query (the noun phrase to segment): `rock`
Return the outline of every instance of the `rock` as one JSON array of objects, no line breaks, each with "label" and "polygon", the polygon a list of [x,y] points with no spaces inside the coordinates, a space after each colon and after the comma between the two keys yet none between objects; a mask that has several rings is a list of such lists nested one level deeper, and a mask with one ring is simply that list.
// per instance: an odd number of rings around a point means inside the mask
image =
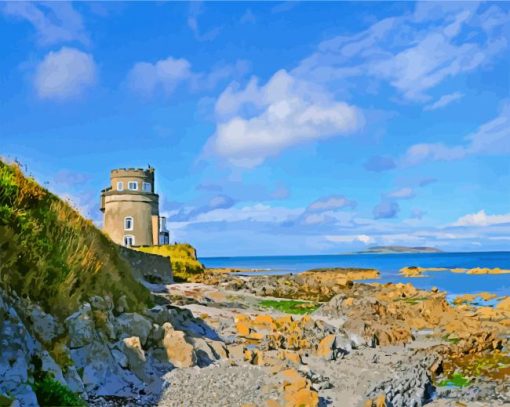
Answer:
[{"label": "rock", "polygon": [[214,361],[218,359],[212,349],[208,344],[203,338],[190,338],[189,342],[192,344],[197,360],[198,365],[202,367],[208,365]]},{"label": "rock", "polygon": [[176,367],[181,368],[194,366],[196,363],[196,356],[193,350],[193,346],[186,341],[184,332],[180,331],[176,331],[170,323],[166,322],[162,326],[164,333],[162,344],[166,351],[167,357],[169,362]]},{"label": "rock", "polygon": [[210,340],[206,340],[207,343],[214,353],[216,357],[216,359],[224,359],[228,357],[227,349],[226,348],[224,343],[220,341]]},{"label": "rock", "polygon": [[37,336],[40,341],[46,344],[50,344],[54,339],[63,333],[63,329],[61,326],[53,316],[44,312],[39,306],[34,306],[29,315],[32,326]]},{"label": "rock", "polygon": [[65,321],[65,324],[67,328],[70,339],[69,346],[72,348],[80,348],[93,342],[96,336],[94,323],[92,317],[90,304],[84,303],[77,312],[68,317]]},{"label": "rock", "polygon": [[100,296],[93,296],[89,298],[89,302],[93,310],[106,311],[112,311],[113,309],[113,302],[109,296],[102,297]]},{"label": "rock", "polygon": [[122,340],[123,348],[124,353],[127,358],[129,368],[142,380],[148,380],[145,370],[146,359],[144,350],[143,350],[141,345],[140,338],[135,336],[133,337],[125,338]]},{"label": "rock", "polygon": [[85,389],[84,385],[79,375],[75,366],[69,366],[65,371],[64,373],[64,377],[66,381],[67,385],[72,392],[83,394],[85,390]]},{"label": "rock", "polygon": [[500,310],[501,311],[506,311],[510,312],[510,296],[507,296],[496,305],[496,309]]},{"label": "rock", "polygon": [[333,360],[334,358],[334,351],[335,335],[328,335],[322,339],[317,348],[317,354],[318,356],[327,360]]},{"label": "rock", "polygon": [[302,407],[300,406],[313,407],[318,406],[319,400],[318,393],[311,389],[306,379],[301,376],[295,369],[288,369],[280,373],[284,379],[283,387],[284,391],[285,406],[294,407]]},{"label": "rock", "polygon": [[122,339],[135,336],[139,338],[142,345],[145,345],[152,329],[152,324],[150,320],[136,313],[124,313],[117,317],[114,321],[114,325],[117,336]]},{"label": "rock", "polygon": [[244,345],[240,344],[235,344],[237,345],[229,345],[227,346],[228,354],[229,358],[236,360],[243,360],[244,358]]},{"label": "rock", "polygon": [[127,299],[125,295],[122,295],[122,296],[118,298],[116,308],[117,313],[123,313],[128,310],[128,306]]}]

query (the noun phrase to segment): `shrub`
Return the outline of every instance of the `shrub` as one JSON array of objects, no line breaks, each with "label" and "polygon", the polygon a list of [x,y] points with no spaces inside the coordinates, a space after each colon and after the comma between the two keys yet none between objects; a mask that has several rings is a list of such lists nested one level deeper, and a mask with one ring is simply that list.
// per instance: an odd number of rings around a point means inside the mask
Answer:
[{"label": "shrub", "polygon": [[70,389],[53,378],[50,374],[46,373],[38,380],[36,380],[32,386],[37,397],[38,402],[42,407],[47,406],[86,406],[86,404],[80,396],[72,392]]}]

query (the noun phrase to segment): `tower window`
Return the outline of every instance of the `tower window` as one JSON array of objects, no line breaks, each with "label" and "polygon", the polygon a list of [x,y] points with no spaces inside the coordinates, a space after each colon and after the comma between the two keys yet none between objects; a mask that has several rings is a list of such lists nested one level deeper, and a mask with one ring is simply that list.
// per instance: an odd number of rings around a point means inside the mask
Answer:
[{"label": "tower window", "polygon": [[125,235],[124,238],[124,246],[130,247],[135,245],[135,240],[134,236],[130,235]]},{"label": "tower window", "polygon": [[134,224],[134,222],[133,217],[129,216],[124,218],[124,230],[133,230]]},{"label": "tower window", "polygon": [[128,189],[131,190],[138,190],[138,182],[136,181],[129,181],[128,184]]},{"label": "tower window", "polygon": [[151,189],[151,184],[147,182],[144,182],[143,185],[143,191],[146,192],[152,192]]},{"label": "tower window", "polygon": [[119,191],[123,191],[124,187],[123,188],[123,183],[124,182],[120,181],[118,182],[117,183],[117,190]]}]

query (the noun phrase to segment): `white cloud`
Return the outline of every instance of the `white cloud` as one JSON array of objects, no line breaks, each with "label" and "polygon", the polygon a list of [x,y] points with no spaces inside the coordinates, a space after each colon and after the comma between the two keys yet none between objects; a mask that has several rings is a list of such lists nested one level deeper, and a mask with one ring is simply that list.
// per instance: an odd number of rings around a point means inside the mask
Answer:
[{"label": "white cloud", "polygon": [[409,187],[405,187],[393,191],[388,194],[388,198],[399,199],[407,199],[411,198],[415,196],[415,192],[413,188]]},{"label": "white cloud", "polygon": [[65,100],[76,98],[81,95],[86,89],[94,84],[96,80],[96,66],[92,55],[73,48],[64,47],[57,51],[49,52],[44,58],[42,62],[37,66],[35,75],[34,84],[37,94],[42,99]]},{"label": "white cloud", "polygon": [[177,58],[169,57],[155,63],[143,62],[136,63],[128,74],[128,78],[129,86],[135,91],[144,95],[149,96],[157,89],[162,88],[166,94],[171,94],[179,84],[191,79],[193,75],[190,62],[183,58]]},{"label": "white cloud", "polygon": [[426,106],[425,106],[424,110],[436,110],[446,106],[457,100],[461,99],[464,95],[462,93],[458,92],[454,92],[454,93],[447,94],[442,96],[436,101],[433,103]]},{"label": "white cloud", "polygon": [[409,14],[398,17],[391,17],[377,22],[364,31],[351,35],[338,36],[321,43],[315,53],[303,60],[293,74],[320,83],[329,83],[340,82],[340,88],[358,85],[352,78],[366,79],[371,78],[388,82],[406,99],[416,101],[425,101],[429,98],[427,92],[448,78],[480,68],[508,46],[505,33],[502,29],[510,19],[510,15],[497,10],[490,14],[490,25],[477,13],[478,3],[438,4],[423,4],[417,3],[415,14]]},{"label": "white cloud", "polygon": [[463,216],[456,221],[452,226],[477,226],[481,227],[486,226],[502,224],[510,224],[510,214],[496,215],[489,215],[483,210],[476,213]]},{"label": "white cloud", "polygon": [[461,145],[448,146],[442,143],[429,143],[417,144],[410,147],[400,161],[401,165],[406,166],[410,166],[419,164],[429,161],[447,161],[461,159],[470,155],[498,155],[510,153],[510,102],[506,101],[503,105],[501,111],[497,117],[482,125],[473,133],[467,136],[465,144]]},{"label": "white cloud", "polygon": [[26,20],[32,24],[37,32],[38,42],[43,45],[49,45],[62,42],[78,41],[86,45],[90,42],[84,27],[83,21],[81,15],[75,10],[70,2],[30,2],[16,1],[14,2],[5,2],[1,10],[7,15]]},{"label": "white cloud", "polygon": [[339,195],[333,195],[331,196],[323,197],[311,203],[307,208],[308,211],[321,211],[334,210],[343,208],[348,207],[352,208],[356,206],[355,202],[346,198],[346,197]]},{"label": "white cloud", "polygon": [[325,236],[326,240],[327,240],[334,243],[349,243],[360,242],[364,244],[370,244],[375,242],[375,239],[367,235],[363,234],[361,235],[348,236],[342,235],[329,235]]},{"label": "white cloud", "polygon": [[[329,93],[304,81],[298,80],[284,70],[279,70],[265,85],[259,86],[256,80],[252,79],[244,89],[239,90],[233,85],[229,86],[218,99],[216,109],[219,120],[215,133],[209,141],[208,146],[217,155],[226,159],[232,164],[243,167],[253,167],[259,165],[267,158],[275,155],[292,146],[320,139],[349,134],[359,129],[363,123],[363,117],[358,109],[345,103],[334,100]],[[251,110],[256,110],[255,114],[247,114]]]},{"label": "white cloud", "polygon": [[160,89],[167,95],[172,94],[179,85],[186,85],[194,90],[205,89],[209,90],[215,88],[219,82],[229,79],[243,77],[251,67],[246,60],[239,60],[232,64],[219,65],[214,67],[208,72],[193,72],[191,63],[186,58],[175,58],[170,56],[165,59],[159,60],[153,63],[144,61],[135,63],[128,74],[127,81],[130,88],[135,92],[147,97],[152,95]]},{"label": "white cloud", "polygon": [[[286,221],[299,215],[303,212],[302,208],[293,209],[282,207],[274,207],[260,203],[250,206],[223,208],[212,210],[208,212],[202,213],[192,220],[186,222],[186,224],[195,223],[220,222],[236,222],[245,221],[278,223]],[[177,224],[180,222],[172,222],[172,224]]]},{"label": "white cloud", "polygon": [[195,37],[199,41],[209,41],[214,40],[221,31],[221,27],[215,27],[208,31],[203,33],[199,26],[198,18],[203,12],[203,7],[201,1],[195,1],[190,3],[190,9],[187,22],[189,27],[192,31]]}]

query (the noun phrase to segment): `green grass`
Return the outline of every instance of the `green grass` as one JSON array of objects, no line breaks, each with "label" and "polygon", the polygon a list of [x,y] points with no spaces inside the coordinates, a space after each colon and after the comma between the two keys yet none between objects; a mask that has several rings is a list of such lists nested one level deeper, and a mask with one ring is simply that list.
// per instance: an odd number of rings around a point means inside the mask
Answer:
[{"label": "green grass", "polygon": [[455,372],[448,378],[444,379],[438,383],[438,386],[443,387],[447,386],[464,387],[468,386],[470,383],[470,379],[465,377],[461,373]]},{"label": "green grass", "polygon": [[134,248],[137,250],[144,252],[170,257],[173,275],[175,281],[187,281],[199,274],[204,273],[205,269],[203,265],[197,260],[196,251],[191,245],[183,243],[176,243],[172,245],[151,246]]},{"label": "green grass", "polygon": [[263,300],[259,302],[259,305],[265,308],[273,309],[282,312],[292,314],[307,314],[312,312],[319,308],[320,304],[294,300]]},{"label": "green grass", "polygon": [[51,375],[47,374],[40,379],[35,381],[32,386],[36,395],[40,406],[85,406],[87,405],[83,399],[78,395],[74,393],[67,387],[55,380]]},{"label": "green grass", "polygon": [[141,310],[152,303],[150,292],[135,280],[130,267],[120,256],[118,248],[110,239],[94,226],[92,222],[83,218],[75,209],[39,185],[31,178],[25,177],[17,165],[6,164],[0,160],[0,287],[17,292],[19,296],[27,297],[41,305],[45,310],[59,317],[65,317],[78,308],[79,304],[93,295],[108,295],[115,300],[125,294],[130,310]]},{"label": "green grass", "polygon": [[11,406],[14,400],[15,399],[2,394],[0,394],[0,407],[7,407]]}]

